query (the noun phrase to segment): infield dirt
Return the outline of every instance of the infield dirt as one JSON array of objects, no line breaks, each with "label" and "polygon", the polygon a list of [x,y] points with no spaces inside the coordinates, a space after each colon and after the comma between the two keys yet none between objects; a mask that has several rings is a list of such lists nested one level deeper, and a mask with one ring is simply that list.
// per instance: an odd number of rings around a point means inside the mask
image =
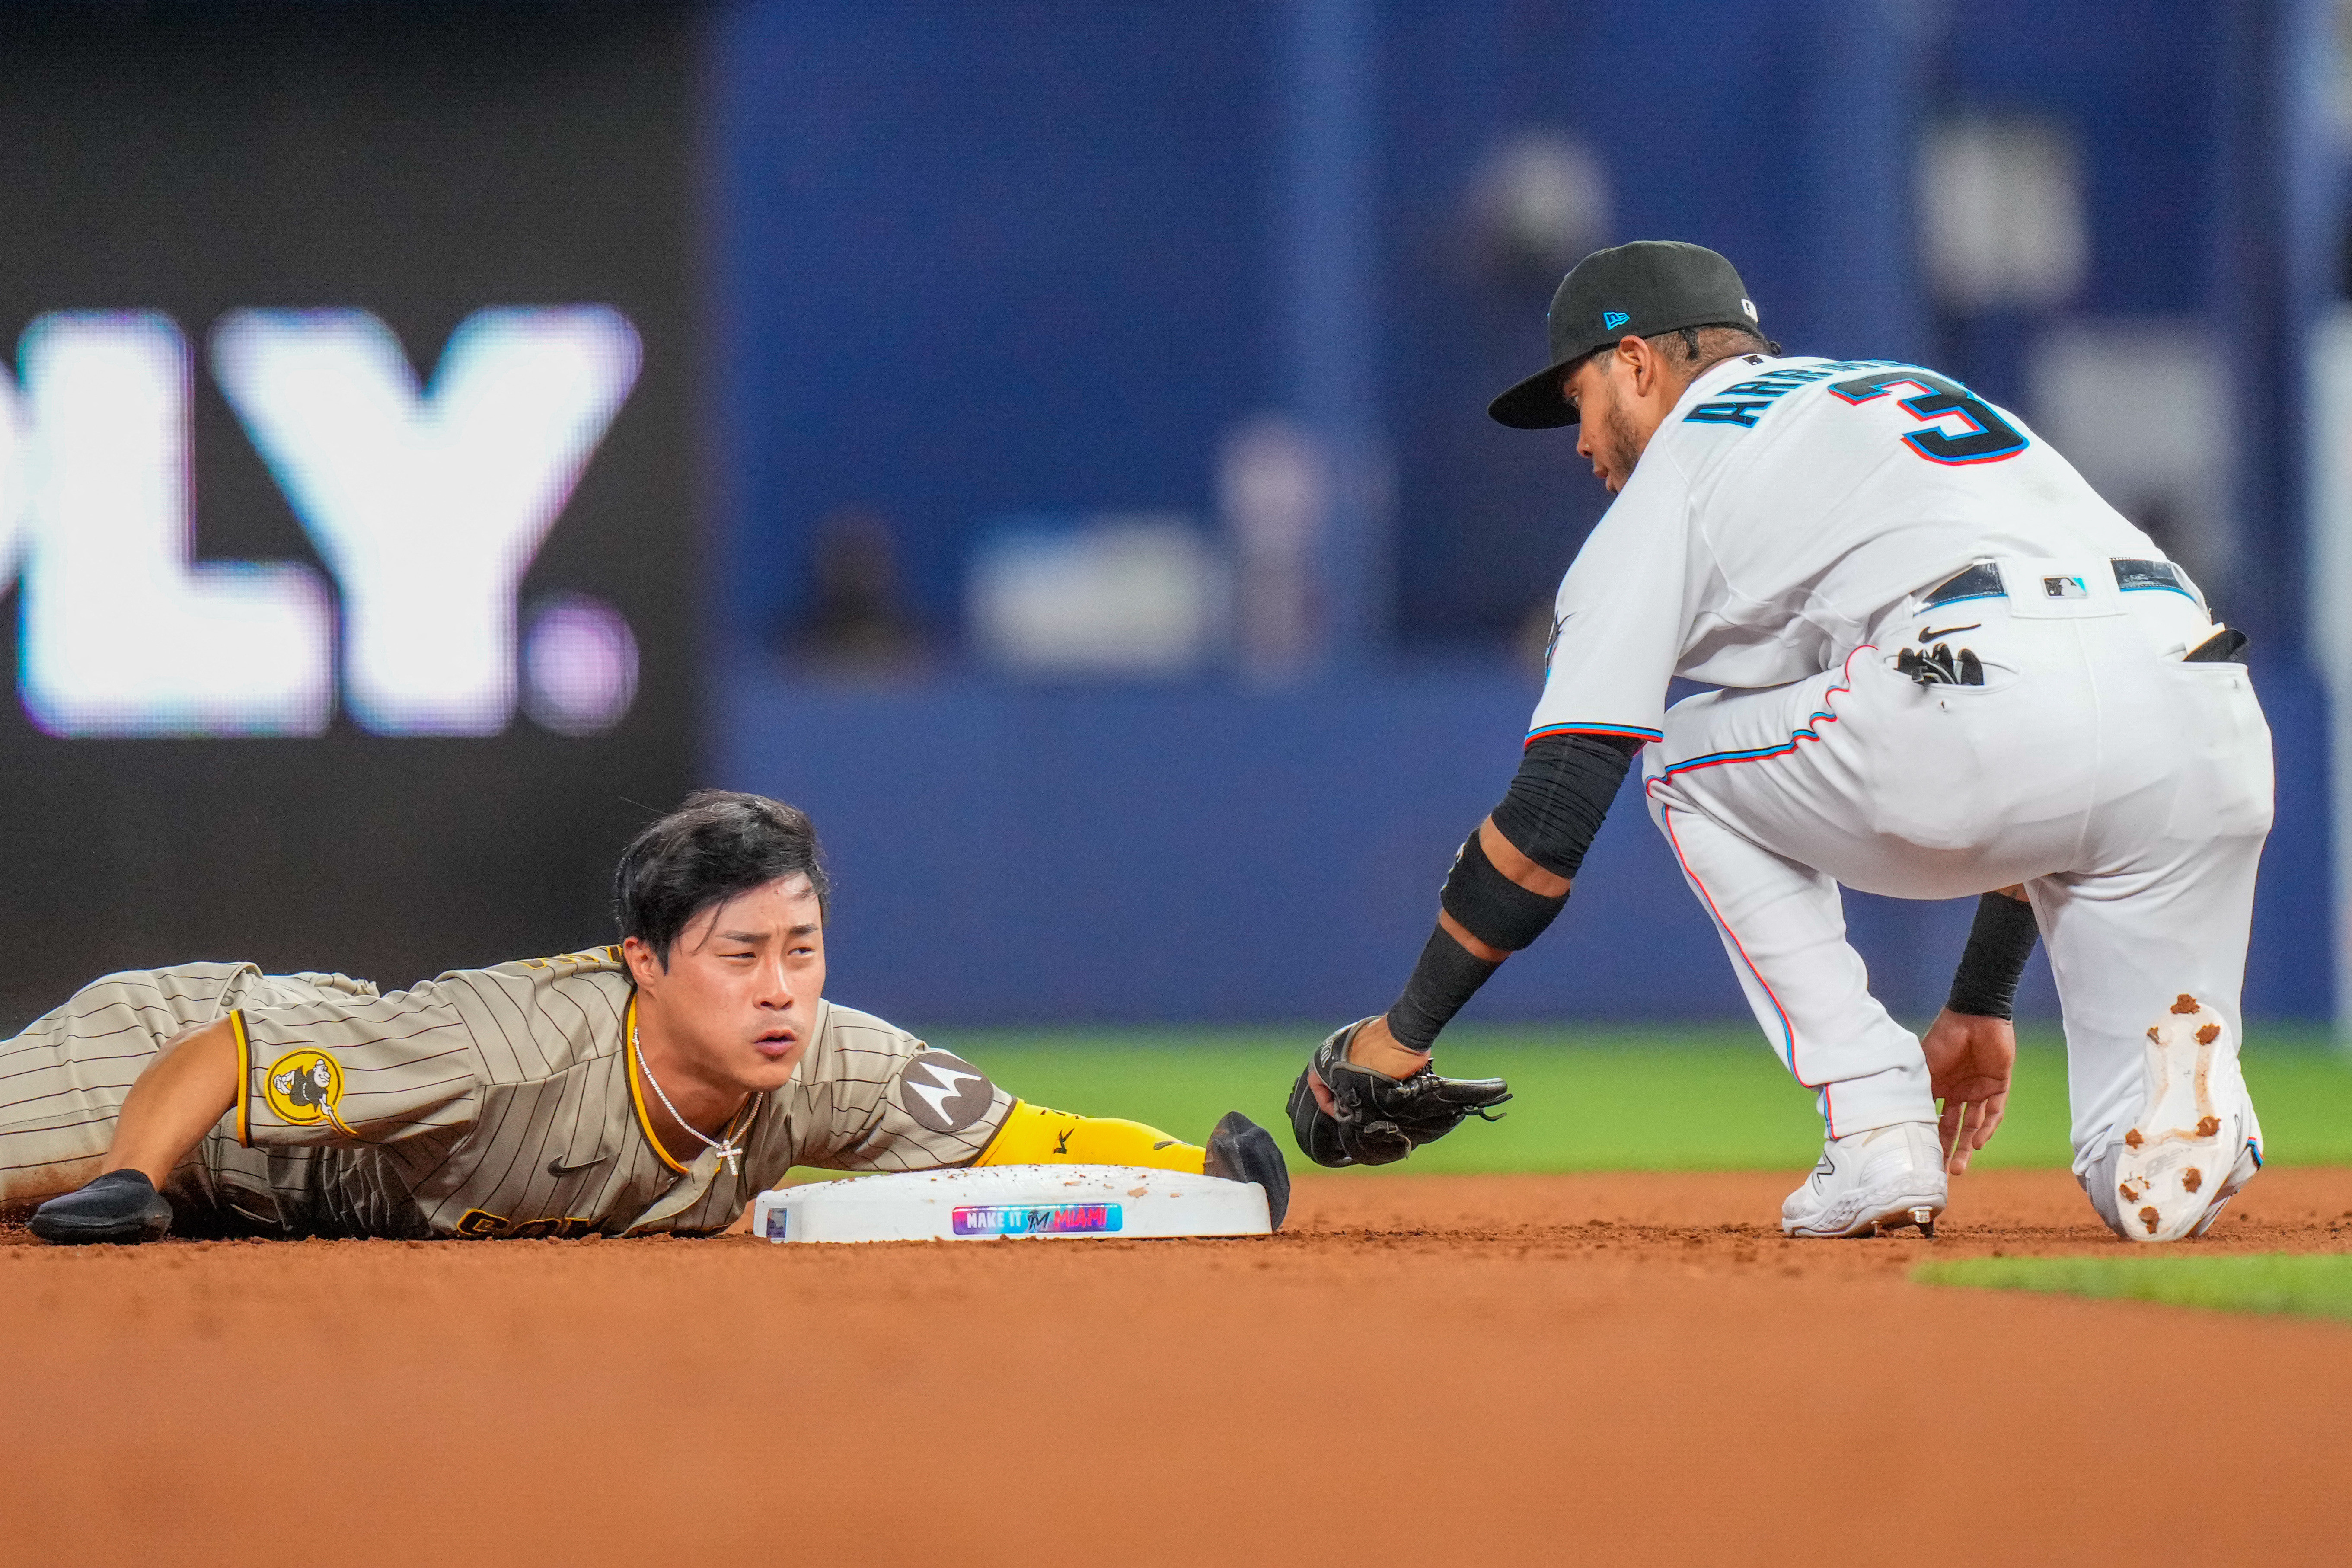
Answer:
[{"label": "infield dirt", "polygon": [[[12,1453],[0,1561],[211,1563],[2336,1563],[2344,1560],[2352,1500],[2352,1326],[1924,1286],[1904,1276],[1922,1258],[2116,1249],[2063,1173],[1985,1172],[1963,1179],[1938,1239],[1786,1243],[1770,1224],[1790,1175],[1365,1176],[1303,1180],[1289,1231],[1265,1240],[776,1247],[754,1240],[404,1243],[166,1243],[145,1248],[54,1249],[0,1234],[0,1304]],[[2198,1250],[2352,1250],[2352,1170],[2273,1169]]]}]

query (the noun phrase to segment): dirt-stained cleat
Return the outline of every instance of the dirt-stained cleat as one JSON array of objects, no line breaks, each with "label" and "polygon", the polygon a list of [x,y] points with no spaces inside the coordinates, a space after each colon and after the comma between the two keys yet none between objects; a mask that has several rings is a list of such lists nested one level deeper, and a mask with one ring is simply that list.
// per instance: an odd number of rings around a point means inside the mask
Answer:
[{"label": "dirt-stained cleat", "polygon": [[1230,1111],[1219,1121],[1207,1143],[1204,1173],[1215,1177],[1261,1185],[1266,1195],[1270,1227],[1278,1231],[1286,1215],[1291,1188],[1286,1160],[1274,1136],[1238,1111]]},{"label": "dirt-stained cleat", "polygon": [[2247,1133],[2233,1167],[2219,1194],[2191,1231],[2191,1236],[2202,1236],[2211,1229],[2231,1200],[2262,1168],[2262,1138],[2257,1120]]},{"label": "dirt-stained cleat", "polygon": [[2260,1165],[2237,1068],[2236,1044],[2224,1019],[2192,996],[2183,993],[2147,1032],[2142,1109],[2123,1137],[2109,1174],[2120,1233],[2137,1242],[2168,1242],[2200,1230]]},{"label": "dirt-stained cleat", "polygon": [[1782,1233],[1794,1237],[1865,1237],[1916,1226],[1928,1234],[1948,1203],[1948,1184],[1937,1130],[1931,1122],[1904,1122],[1827,1141],[1821,1162],[1808,1179],[1783,1203]]},{"label": "dirt-stained cleat", "polygon": [[133,1244],[159,1240],[168,1233],[173,1215],[171,1206],[142,1172],[126,1169],[104,1173],[76,1191],[45,1202],[33,1213],[27,1227],[41,1241],[61,1244]]}]

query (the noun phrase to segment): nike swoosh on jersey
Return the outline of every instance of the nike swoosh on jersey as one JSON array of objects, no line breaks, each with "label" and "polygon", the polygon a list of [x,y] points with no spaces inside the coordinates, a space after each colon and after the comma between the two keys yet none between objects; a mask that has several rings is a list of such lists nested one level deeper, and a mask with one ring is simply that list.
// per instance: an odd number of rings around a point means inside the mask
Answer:
[{"label": "nike swoosh on jersey", "polygon": [[612,1157],[608,1153],[573,1164],[565,1164],[559,1159],[551,1159],[545,1169],[551,1176],[561,1177],[584,1171],[604,1163]]},{"label": "nike swoosh on jersey", "polygon": [[1917,635],[1917,640],[1923,643],[1969,630],[1979,628],[1983,623],[1971,623],[1946,628],[1923,628]]}]

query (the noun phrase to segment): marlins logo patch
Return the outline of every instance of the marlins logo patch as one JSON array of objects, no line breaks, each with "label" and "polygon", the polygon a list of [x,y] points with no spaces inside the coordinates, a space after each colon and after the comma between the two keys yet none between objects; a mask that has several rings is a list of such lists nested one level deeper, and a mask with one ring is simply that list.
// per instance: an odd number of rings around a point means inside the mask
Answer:
[{"label": "marlins logo patch", "polygon": [[920,1052],[907,1063],[898,1079],[898,1098],[903,1109],[919,1126],[935,1132],[956,1132],[971,1126],[985,1114],[994,1100],[995,1087],[978,1068],[949,1053],[935,1049]]},{"label": "marlins logo patch", "polygon": [[1572,611],[1566,615],[1559,616],[1554,622],[1544,652],[1543,668],[1548,679],[1550,673],[1557,648],[1568,621],[1574,616]]},{"label": "marlins logo patch", "polygon": [[268,1068],[264,1095],[271,1110],[283,1121],[292,1125],[310,1125],[331,1120],[341,1122],[335,1112],[343,1086],[341,1069],[331,1058],[316,1049],[299,1049],[280,1057]]}]

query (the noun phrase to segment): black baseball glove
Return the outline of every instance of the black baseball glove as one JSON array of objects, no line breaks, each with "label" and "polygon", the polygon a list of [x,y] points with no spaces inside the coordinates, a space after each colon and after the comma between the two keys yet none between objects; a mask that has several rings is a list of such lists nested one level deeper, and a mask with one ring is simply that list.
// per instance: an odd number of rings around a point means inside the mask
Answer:
[{"label": "black baseball glove", "polygon": [[[1338,1029],[1318,1047],[1292,1089],[1287,1107],[1298,1146],[1313,1162],[1329,1167],[1394,1163],[1408,1156],[1416,1147],[1444,1135],[1469,1116],[1499,1121],[1490,1110],[1512,1098],[1506,1081],[1495,1079],[1472,1080],[1443,1079],[1427,1067],[1401,1079],[1348,1062],[1348,1044],[1368,1018]],[[1320,1079],[1333,1097],[1337,1115],[1323,1111],[1309,1082],[1309,1074]]]}]

